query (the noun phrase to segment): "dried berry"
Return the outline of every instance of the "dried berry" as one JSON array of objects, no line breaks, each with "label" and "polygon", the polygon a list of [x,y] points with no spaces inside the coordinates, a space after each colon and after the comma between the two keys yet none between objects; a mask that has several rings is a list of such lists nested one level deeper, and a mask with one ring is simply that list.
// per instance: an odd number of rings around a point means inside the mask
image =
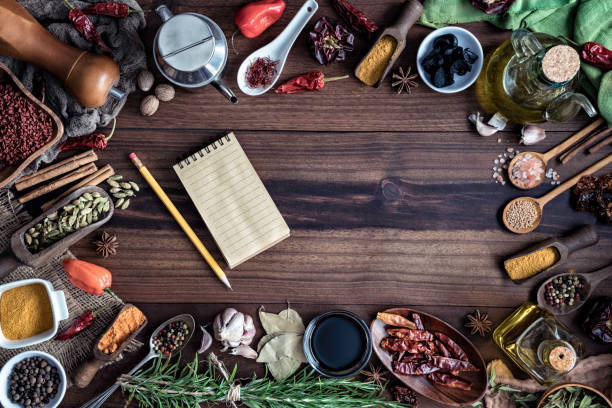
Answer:
[{"label": "dried berry", "polygon": [[325,17],[321,17],[315,24],[310,34],[311,49],[314,56],[320,64],[327,64],[335,60],[342,61],[346,59],[346,53],[353,51],[354,35],[350,32],[342,25],[338,23],[333,23]]},{"label": "dried berry", "polygon": [[583,328],[592,339],[603,343],[612,343],[612,300],[610,297],[602,296],[592,300],[584,307],[583,324]]}]

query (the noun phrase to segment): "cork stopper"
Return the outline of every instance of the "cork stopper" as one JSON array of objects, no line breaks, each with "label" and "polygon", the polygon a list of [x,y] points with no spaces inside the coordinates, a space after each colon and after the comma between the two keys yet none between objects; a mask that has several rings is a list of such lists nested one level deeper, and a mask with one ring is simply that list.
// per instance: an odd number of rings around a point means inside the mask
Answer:
[{"label": "cork stopper", "polygon": [[575,49],[567,45],[558,45],[549,49],[545,54],[542,60],[542,71],[545,77],[551,82],[560,83],[566,82],[572,79],[577,73],[580,68],[580,59],[579,55]]},{"label": "cork stopper", "polygon": [[548,361],[551,367],[556,370],[562,372],[567,372],[571,370],[574,366],[576,362],[576,356],[573,350],[565,346],[555,346],[550,352],[548,357]]}]

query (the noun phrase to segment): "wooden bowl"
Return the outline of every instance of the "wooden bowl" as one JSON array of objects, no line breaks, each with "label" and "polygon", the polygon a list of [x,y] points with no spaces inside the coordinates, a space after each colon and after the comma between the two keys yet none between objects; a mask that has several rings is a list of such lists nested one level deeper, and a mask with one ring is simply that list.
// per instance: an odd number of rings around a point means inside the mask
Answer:
[{"label": "wooden bowl", "polygon": [[0,168],[0,188],[4,187],[14,180],[29,164],[58,142],[62,137],[64,130],[63,124],[57,115],[48,107],[30,93],[19,80],[10,70],[6,65],[0,63],[0,83],[11,83],[24,95],[32,102],[51,117],[53,126],[53,137],[43,146],[18,163],[8,166]]},{"label": "wooden bowl", "polygon": [[415,313],[419,314],[425,329],[431,332],[440,332],[446,335],[456,342],[465,352],[470,362],[480,370],[476,372],[467,372],[461,373],[460,378],[472,383],[472,389],[468,391],[449,387],[440,386],[428,380],[427,376],[414,376],[397,374],[392,370],[392,355],[380,347],[381,340],[389,335],[385,331],[387,325],[376,319],[372,321],[370,328],[373,338],[373,345],[374,351],[383,364],[395,377],[418,393],[430,399],[443,404],[459,407],[470,405],[481,400],[486,392],[488,381],[485,362],[477,349],[468,339],[446,322],[430,314],[410,308],[393,308],[383,311],[387,313],[397,314],[411,319],[410,314]]},{"label": "wooden bowl", "polygon": [[538,402],[537,408],[540,408],[544,403],[547,398],[553,393],[563,388],[568,387],[574,387],[586,389],[599,396],[608,404],[608,406],[612,408],[612,401],[603,394],[603,393],[592,387],[584,384],[576,383],[565,383],[561,384],[558,384],[548,389],[542,396]]}]

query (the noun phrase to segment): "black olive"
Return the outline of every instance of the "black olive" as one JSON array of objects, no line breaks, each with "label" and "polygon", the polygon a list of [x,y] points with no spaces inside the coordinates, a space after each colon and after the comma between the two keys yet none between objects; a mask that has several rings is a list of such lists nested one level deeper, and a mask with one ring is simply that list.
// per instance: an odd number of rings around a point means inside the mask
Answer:
[{"label": "black olive", "polygon": [[455,47],[458,43],[458,41],[455,35],[451,34],[447,34],[437,37],[433,42],[433,48],[437,50],[442,50]]},{"label": "black olive", "polygon": [[463,60],[455,60],[451,66],[450,70],[451,72],[456,74],[462,76],[471,71],[471,66]]},{"label": "black olive", "polygon": [[478,55],[473,52],[468,48],[465,48],[463,52],[465,61],[470,64],[472,64],[478,59]]}]

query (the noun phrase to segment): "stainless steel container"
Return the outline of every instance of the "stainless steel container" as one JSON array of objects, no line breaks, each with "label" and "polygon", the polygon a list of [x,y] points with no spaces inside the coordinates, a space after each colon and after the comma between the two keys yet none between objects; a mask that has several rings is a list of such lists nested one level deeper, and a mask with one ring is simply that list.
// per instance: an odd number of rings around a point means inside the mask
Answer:
[{"label": "stainless steel container", "polygon": [[197,88],[209,84],[214,86],[234,104],[238,102],[237,98],[224,82],[221,77],[227,61],[228,51],[227,41],[220,27],[211,19],[203,15],[195,13],[185,13],[174,15],[164,4],[155,9],[163,22],[155,37],[153,47],[154,60],[159,70],[167,80],[178,86],[186,88]]}]

